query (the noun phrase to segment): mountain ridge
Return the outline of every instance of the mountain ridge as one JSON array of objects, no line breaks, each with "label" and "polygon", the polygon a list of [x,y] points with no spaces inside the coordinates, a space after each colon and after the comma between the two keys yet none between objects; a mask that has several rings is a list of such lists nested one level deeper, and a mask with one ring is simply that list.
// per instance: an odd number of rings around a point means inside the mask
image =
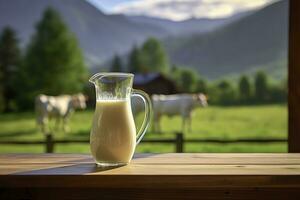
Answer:
[{"label": "mountain ridge", "polygon": [[208,18],[191,18],[181,21],[175,21],[168,19],[153,17],[143,15],[131,16],[127,16],[129,15],[125,16],[130,20],[137,23],[142,23],[150,25],[155,25],[165,29],[169,31],[169,36],[172,35],[177,36],[175,35],[180,35],[196,33],[201,33],[210,32],[227,24],[244,17],[254,12],[255,11],[247,11],[238,13],[226,18],[218,18],[214,19]]},{"label": "mountain ridge", "polygon": [[[173,63],[179,65],[189,66],[197,70],[202,74],[210,78],[216,78],[223,74],[242,73],[258,67],[262,68],[275,62],[280,62],[280,60],[287,60],[288,30],[288,1],[280,1],[267,6],[247,16],[225,26],[213,32],[202,34],[196,34],[188,36],[168,38],[167,40],[164,40],[164,45]],[[283,72],[286,65],[282,66]]]},{"label": "mountain ridge", "polygon": [[80,45],[84,51],[86,59],[89,62],[93,65],[101,63],[104,60],[116,53],[128,51],[131,46],[135,43],[139,44],[147,38],[151,36],[160,38],[166,34],[166,31],[153,25],[151,26],[144,26],[140,24],[133,23],[124,16],[120,15],[107,15],[86,1],[78,0],[67,1],[55,0],[31,0],[30,4],[23,0],[16,0],[12,1],[6,0],[0,0],[0,29],[7,25],[10,26],[16,30],[20,39],[22,47],[26,45],[34,32],[34,25],[41,19],[42,14],[46,7],[50,6],[59,11],[63,19],[79,40]]},{"label": "mountain ridge", "polygon": [[139,45],[149,37],[156,37],[162,41],[172,63],[192,67],[208,78],[216,78],[224,74],[241,73],[258,68],[264,68],[271,71],[276,63],[280,63],[283,72],[287,61],[287,41],[288,1],[282,1],[276,2],[256,11],[240,13],[231,18],[214,20],[200,19],[191,19],[180,22],[140,16],[128,16],[121,14],[115,14],[109,15],[102,12],[87,1],[77,0],[68,1],[54,0],[31,0],[30,4],[23,0],[0,0],[0,29],[7,25],[17,30],[17,34],[20,38],[21,46],[25,47],[33,33],[35,24],[41,19],[42,13],[46,7],[50,6],[59,11],[63,19],[78,39],[88,65],[92,71],[103,69],[114,54],[126,55],[133,45]]}]

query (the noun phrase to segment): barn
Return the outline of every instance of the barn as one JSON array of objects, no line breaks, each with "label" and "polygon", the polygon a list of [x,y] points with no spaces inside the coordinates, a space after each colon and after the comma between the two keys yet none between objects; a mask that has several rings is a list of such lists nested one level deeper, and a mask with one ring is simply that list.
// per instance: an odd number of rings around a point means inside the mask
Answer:
[{"label": "barn", "polygon": [[160,73],[146,73],[142,74],[135,74],[134,79],[133,87],[136,89],[139,89],[144,91],[150,95],[155,94],[174,94],[179,92],[176,85],[174,81],[168,78],[162,74]]}]

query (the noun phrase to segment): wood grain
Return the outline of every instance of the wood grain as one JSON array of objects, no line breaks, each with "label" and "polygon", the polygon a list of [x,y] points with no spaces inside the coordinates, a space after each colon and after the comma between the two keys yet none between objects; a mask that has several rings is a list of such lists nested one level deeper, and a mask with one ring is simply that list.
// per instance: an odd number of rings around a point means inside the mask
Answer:
[{"label": "wood grain", "polygon": [[276,199],[280,199],[284,200],[289,199],[300,199],[298,188],[279,188],[275,190],[268,188],[260,188],[254,187],[252,188],[239,188],[235,189],[215,188],[187,189],[176,190],[172,189],[149,189],[145,188],[137,190],[135,189],[124,189],[120,188],[116,189],[109,189],[89,188],[82,190],[67,188],[69,189],[55,188],[47,189],[43,188],[36,190],[19,189],[15,190],[8,190],[4,193],[2,193],[0,188],[0,195],[2,194],[3,199],[41,199],[45,200],[52,199],[78,199],[99,200],[105,199],[112,200],[116,199],[120,200],[134,200],[132,199],[151,200],[161,199],[168,200],[197,200],[202,199],[206,200],[217,199],[235,199],[239,200],[244,199],[268,199],[272,200]]},{"label": "wood grain", "polygon": [[[248,154],[244,153],[167,153],[163,154],[135,154],[132,163],[135,164],[172,164],[176,165],[205,164],[250,164],[256,165],[263,164],[295,164],[300,165],[300,154],[296,153],[288,153],[290,154],[282,153],[252,153]],[[47,164],[54,163],[52,164],[63,163],[94,163],[94,162],[91,156],[86,154],[4,154],[0,155],[0,165],[5,164],[11,165],[16,164],[27,164],[25,163],[34,164]]]},{"label": "wood grain", "polygon": [[64,199],[64,197],[74,199],[97,199],[101,198],[116,199],[202,199],[212,199],[225,198],[240,199],[245,196],[249,199],[260,196],[265,198],[266,195],[272,199],[284,198],[287,193],[292,194],[296,197],[300,197],[300,154],[190,154],[170,154],[136,154],[130,165],[114,168],[100,168],[95,165],[91,156],[83,154],[12,154],[0,155],[0,199],[18,199],[26,197],[30,199],[53,199],[57,198]]}]

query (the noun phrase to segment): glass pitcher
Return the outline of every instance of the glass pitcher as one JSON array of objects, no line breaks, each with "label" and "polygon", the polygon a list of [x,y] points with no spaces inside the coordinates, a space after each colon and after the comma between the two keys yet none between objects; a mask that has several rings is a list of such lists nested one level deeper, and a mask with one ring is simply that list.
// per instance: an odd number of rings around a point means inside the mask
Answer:
[{"label": "glass pitcher", "polygon": [[[152,116],[152,110],[150,98],[146,93],[140,90],[136,90],[132,88],[134,75],[127,73],[97,73],[91,77],[89,81],[95,85],[96,93],[96,108],[93,119],[93,123],[90,135],[90,146],[92,155],[98,165],[105,166],[115,166],[128,164],[131,160],[135,150],[136,145],[141,141],[149,125],[150,120]],[[143,101],[145,105],[145,117],[140,129],[137,134],[131,107],[131,96],[136,97],[140,97]]]}]

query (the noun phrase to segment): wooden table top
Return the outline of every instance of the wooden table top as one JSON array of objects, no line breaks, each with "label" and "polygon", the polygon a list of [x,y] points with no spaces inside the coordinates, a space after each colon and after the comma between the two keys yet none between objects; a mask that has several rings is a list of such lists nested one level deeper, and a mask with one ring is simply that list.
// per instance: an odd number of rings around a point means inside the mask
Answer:
[{"label": "wooden table top", "polygon": [[130,165],[114,168],[100,168],[95,165],[93,160],[90,155],[82,154],[4,154],[0,155],[0,185],[7,188],[30,187],[82,187],[121,188],[151,188],[155,187],[174,188],[222,187],[226,186],[235,187],[256,187],[260,186],[269,187],[300,187],[300,154],[216,154],[194,153],[183,153],[181,154],[171,153],[165,154],[136,154]]}]

